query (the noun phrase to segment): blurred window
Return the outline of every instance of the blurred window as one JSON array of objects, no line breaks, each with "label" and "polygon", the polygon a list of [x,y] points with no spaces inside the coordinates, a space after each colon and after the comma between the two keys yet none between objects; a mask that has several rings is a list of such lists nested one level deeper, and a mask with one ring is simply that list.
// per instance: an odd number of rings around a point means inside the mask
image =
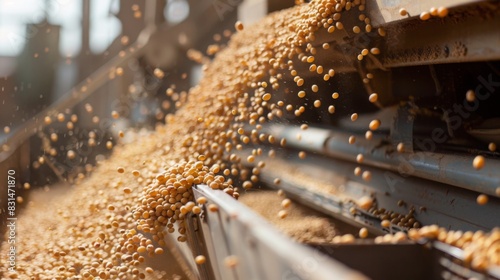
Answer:
[{"label": "blurred window", "polygon": [[120,4],[120,0],[91,0],[90,37],[90,50],[95,54],[104,52],[118,35],[121,33],[122,29],[121,23],[119,19],[114,16],[119,12]]},{"label": "blurred window", "polygon": [[74,56],[80,53],[82,41],[82,0],[48,0],[49,4],[48,11],[48,19],[51,24],[61,25],[60,43],[59,48],[62,56]]},{"label": "blurred window", "polygon": [[[81,51],[82,37],[82,0],[0,0],[0,56],[14,57],[20,54],[27,40],[42,30],[34,26],[27,27],[31,24],[38,24],[47,19],[49,23],[61,26],[60,43],[59,48],[62,56],[75,56]],[[120,7],[120,0],[91,0],[90,31],[90,50],[94,53],[100,53],[104,51],[121,32],[121,23],[115,16]]]},{"label": "blurred window", "polygon": [[188,17],[190,10],[188,2],[185,0],[168,0],[166,7],[165,5],[164,15],[168,22],[174,24],[175,24],[179,23],[183,21]]},{"label": "blurred window", "polygon": [[0,56],[16,56],[21,52],[28,38],[36,34],[37,30],[27,30],[26,24],[41,22],[45,16],[45,0],[0,0]]}]

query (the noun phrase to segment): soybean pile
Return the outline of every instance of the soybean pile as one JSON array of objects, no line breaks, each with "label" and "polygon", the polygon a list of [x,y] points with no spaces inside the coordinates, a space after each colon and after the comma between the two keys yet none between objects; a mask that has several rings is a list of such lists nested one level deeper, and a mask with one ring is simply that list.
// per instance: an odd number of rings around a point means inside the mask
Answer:
[{"label": "soybean pile", "polygon": [[[165,254],[165,235],[175,231],[174,224],[178,224],[179,242],[186,242],[183,218],[189,213],[200,214],[204,200],[194,201],[192,187],[197,184],[204,184],[238,199],[241,191],[254,187],[258,182],[258,174],[266,165],[266,156],[258,146],[263,143],[286,145],[286,140],[259,132],[264,124],[290,113],[299,118],[309,106],[299,103],[289,103],[279,99],[278,90],[294,94],[302,100],[307,96],[314,101],[311,110],[321,110],[331,114],[335,114],[335,103],[340,93],[334,91],[328,99],[320,98],[318,92],[328,91],[330,86],[327,82],[335,76],[335,69],[325,69],[315,58],[316,48],[313,44],[317,32],[321,30],[331,33],[344,29],[350,33],[366,32],[385,37],[385,30],[372,27],[370,19],[364,14],[365,1],[359,0],[348,1],[318,0],[307,3],[299,3],[295,7],[271,14],[256,24],[246,28],[239,22],[234,26],[237,30],[225,48],[211,47],[210,53],[218,52],[211,62],[201,52],[191,51],[188,56],[205,64],[202,79],[198,85],[190,89],[187,97],[176,101],[177,112],[166,116],[164,125],[158,126],[153,133],[139,135],[133,143],[115,147],[112,156],[98,165],[92,175],[63,196],[55,198],[52,207],[47,210],[42,221],[28,208],[19,220],[17,272],[9,274],[4,260],[1,267],[2,278],[41,279],[143,279],[156,273],[153,268],[144,268],[141,264],[149,257]],[[492,248],[484,248],[486,241],[470,250],[470,260],[481,264],[476,267],[486,267],[500,261],[483,254],[475,255]],[[325,83],[312,84],[296,69],[299,63],[308,65],[308,71],[318,74]],[[380,49],[367,46],[356,50],[355,59],[362,60],[380,54]],[[359,13],[357,25],[344,24],[341,19],[345,13]],[[498,237],[498,230],[491,234],[475,235],[460,245],[466,246],[475,238]],[[367,128],[367,139],[380,125],[380,120],[373,120]],[[419,233],[425,237],[442,235],[438,227],[430,231]],[[373,103],[378,100],[377,92],[366,97]],[[2,244],[2,254],[7,256],[8,244]],[[358,172],[368,182],[371,174]],[[249,155],[241,156],[246,147],[252,151]],[[329,49],[329,43],[319,46],[325,50]],[[171,88],[165,93],[172,95],[175,90]],[[306,155],[302,150],[300,157],[305,159]],[[249,170],[243,165],[255,165]],[[286,218],[286,213],[280,213],[281,218]]]},{"label": "soybean pile", "polygon": [[291,203],[291,199],[285,198],[281,191],[278,195],[272,191],[256,191],[247,193],[240,198],[240,202],[246,205],[277,227],[281,231],[296,241],[306,243],[330,243],[333,239],[341,230],[328,219],[319,215],[313,211],[298,204]]}]

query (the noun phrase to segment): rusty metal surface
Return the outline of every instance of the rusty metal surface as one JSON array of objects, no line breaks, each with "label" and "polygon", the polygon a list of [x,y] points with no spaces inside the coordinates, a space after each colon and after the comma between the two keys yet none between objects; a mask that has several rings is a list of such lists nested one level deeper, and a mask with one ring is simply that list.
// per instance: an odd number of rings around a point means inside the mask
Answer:
[{"label": "rusty metal surface", "polygon": [[[367,2],[365,14],[372,20],[372,26],[377,27],[383,27],[388,35],[380,37],[374,27],[373,32],[355,34],[351,30],[341,29],[330,34],[324,29],[317,30],[316,39],[312,44],[317,50],[316,59],[326,68],[332,68],[339,72],[350,72],[359,71],[358,62],[355,57],[361,49],[377,47],[381,50],[380,55],[375,56],[370,54],[362,63],[362,68],[386,70],[393,67],[495,60],[500,59],[500,49],[496,47],[500,44],[500,30],[493,27],[500,26],[500,1],[423,1],[427,4],[420,4],[421,1],[408,1],[396,6],[383,6],[386,1]],[[418,16],[421,11],[427,11],[423,7],[431,6],[431,2],[433,7],[446,6],[451,2],[456,2],[452,7],[448,16],[444,18],[434,17],[426,21],[420,20]],[[349,12],[342,15],[342,21],[345,26],[353,26],[359,24],[357,16],[360,12]],[[406,5],[419,13],[411,12],[412,17],[395,16],[394,11]],[[320,47],[325,42],[330,43],[330,49],[325,50]]]},{"label": "rusty metal surface", "polygon": [[446,18],[435,18],[425,21],[419,19],[390,23],[386,28],[387,35],[381,46],[381,54],[380,59],[385,66],[396,67],[411,65],[421,65],[496,60],[500,59],[500,51],[497,47],[500,43],[500,30],[494,26],[500,26],[500,2],[483,2],[479,4],[453,9]]},{"label": "rusty metal surface", "polygon": [[377,16],[372,18],[373,21],[381,24],[401,20],[407,18],[408,16],[401,16],[399,10],[403,8],[408,12],[409,16],[417,16],[424,11],[429,11],[433,7],[437,8],[442,7],[452,8],[461,6],[462,5],[478,3],[481,0],[421,0],[417,1],[411,0],[376,0],[374,1],[368,1],[367,8],[371,9],[370,4],[377,8],[378,12]]}]

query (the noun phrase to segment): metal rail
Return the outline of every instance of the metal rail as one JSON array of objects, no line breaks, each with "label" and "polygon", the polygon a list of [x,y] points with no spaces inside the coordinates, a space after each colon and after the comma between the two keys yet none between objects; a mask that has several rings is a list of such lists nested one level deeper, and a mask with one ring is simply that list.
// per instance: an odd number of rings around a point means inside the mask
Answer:
[{"label": "metal rail", "polygon": [[[176,242],[176,235],[167,234],[172,244],[182,252],[182,258],[193,270],[192,277],[198,279],[367,279],[358,272],[363,273],[373,279],[440,279],[452,276],[462,279],[500,279],[499,267],[492,267],[485,271],[477,271],[470,268],[464,261],[464,252],[460,249],[437,241],[431,242],[424,240],[417,242],[408,241],[396,244],[376,244],[371,240],[358,240],[350,244],[300,244],[293,242],[248,208],[223,192],[211,189],[203,185],[194,187],[195,198],[206,197],[209,202],[203,206],[203,212],[199,215],[189,215],[185,220],[188,242]],[[200,265],[194,264],[193,260],[196,255],[204,255],[208,261]],[[232,267],[226,265],[229,257],[236,261],[236,265]],[[208,211],[208,205],[217,205],[217,211]],[[351,267],[359,272],[348,269],[344,265]]]},{"label": "metal rail", "polygon": [[[364,154],[363,165],[367,165],[390,170],[396,183],[411,175],[417,177],[467,189],[473,191],[494,196],[498,196],[497,190],[500,186],[500,177],[498,173],[500,169],[500,161],[487,158],[484,168],[477,170],[472,167],[473,155],[447,154],[417,151],[412,153],[397,153],[391,145],[385,144],[384,139],[365,140],[362,135],[358,135],[356,143],[351,145],[348,140],[351,135],[344,132],[328,129],[311,127],[305,131],[297,127],[286,126],[278,124],[273,124],[263,128],[263,132],[271,134],[278,138],[286,138],[288,146],[327,155],[336,158],[355,162],[357,154]],[[301,140],[297,139],[297,134],[301,134]]]},{"label": "metal rail", "polygon": [[[204,240],[200,244],[206,244],[203,249],[191,247],[194,255],[203,253],[210,261],[198,267],[202,269],[208,265],[214,270],[213,278],[207,279],[236,279],[240,280],[249,279],[349,279],[367,279],[365,276],[324,255],[317,250],[311,249],[294,242],[276,229],[266,221],[251,210],[223,192],[212,190],[206,186],[198,186],[194,188],[195,199],[202,196],[207,198],[208,202],[203,208],[203,212],[198,216],[193,215],[186,219],[188,236],[192,236],[193,241],[198,242],[202,235]],[[238,261],[235,267],[228,267],[225,263],[228,257]],[[218,211],[214,212],[209,211],[206,206],[215,203],[218,207]],[[193,259],[193,255],[186,254],[186,258]],[[186,242],[179,246],[190,246]]]},{"label": "metal rail", "polygon": [[[372,233],[379,234],[408,230],[406,228],[393,225],[389,228],[383,228],[380,224],[380,218],[358,207],[355,202],[363,196],[372,197],[376,202],[376,207],[392,211],[396,213],[405,214],[414,209],[414,217],[422,225],[438,224],[443,227],[455,230],[478,230],[489,231],[500,224],[500,217],[496,214],[500,203],[500,199],[491,197],[487,205],[478,206],[476,202],[477,193],[444,184],[412,177],[401,177],[405,181],[398,181],[390,171],[373,167],[363,167],[363,170],[371,171],[371,179],[368,183],[353,173],[356,164],[342,160],[326,158],[320,155],[308,154],[306,159],[301,159],[294,153],[287,150],[279,156],[287,160],[266,160],[268,166],[260,171],[260,179],[268,187],[283,190],[293,199],[330,216],[358,227],[367,227]],[[278,186],[273,183],[275,178],[280,178],[281,182]],[[356,211],[352,212],[353,207]]]}]

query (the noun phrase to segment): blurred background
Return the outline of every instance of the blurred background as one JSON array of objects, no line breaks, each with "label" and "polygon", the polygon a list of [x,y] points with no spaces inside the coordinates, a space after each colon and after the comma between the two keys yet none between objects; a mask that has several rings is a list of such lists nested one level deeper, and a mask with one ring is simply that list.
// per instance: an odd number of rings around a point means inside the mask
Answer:
[{"label": "blurred background", "polygon": [[[72,182],[74,178],[89,171],[97,159],[103,158],[118,137],[119,132],[131,127],[151,129],[159,122],[164,122],[165,116],[175,110],[175,101],[185,97],[190,86],[197,84],[201,76],[201,63],[214,57],[215,53],[208,51],[209,47],[223,48],[234,30],[234,24],[237,19],[250,23],[273,11],[292,6],[294,1],[276,1],[254,0],[244,2],[237,0],[213,0],[200,2],[192,0],[153,0],[149,1],[119,0],[0,0],[0,85],[0,169],[17,168],[22,175],[22,181],[41,186],[62,180]],[[68,151],[76,152],[72,158],[67,156]]]},{"label": "blurred background", "polygon": [[[171,25],[175,25],[185,20],[189,14],[189,3],[183,0],[167,1],[152,1],[150,12],[146,11],[145,1],[122,1],[108,0],[102,1],[88,0],[34,0],[18,1],[0,0],[0,32],[2,39],[0,43],[0,69],[2,98],[1,123],[2,127],[8,126],[12,129],[59,99],[75,85],[83,80],[108,61],[136,41],[139,34],[148,24],[155,26],[167,22]],[[113,86],[103,90],[115,97],[120,94],[121,90]],[[100,100],[101,107],[111,107],[105,100]],[[100,112],[101,108],[93,108]]]},{"label": "blurred background", "polygon": [[[95,163],[96,158],[103,157],[111,145],[107,142],[115,143],[119,131],[130,127],[153,128],[156,122],[162,122],[166,114],[173,111],[172,100],[183,94],[200,78],[200,65],[186,58],[186,51],[191,48],[203,50],[216,39],[221,43],[226,42],[237,13],[237,2],[231,4],[207,1],[203,4],[185,0],[139,1],[97,0],[0,0],[0,154],[1,168],[17,168],[22,175],[22,182],[29,182],[34,185],[42,185],[73,178],[89,169],[86,165]],[[75,151],[75,157],[70,159],[66,155],[69,150]],[[174,90],[170,97],[164,94],[172,85]],[[218,8],[218,4],[226,5],[223,11]],[[205,22],[200,29],[200,17]]]}]

